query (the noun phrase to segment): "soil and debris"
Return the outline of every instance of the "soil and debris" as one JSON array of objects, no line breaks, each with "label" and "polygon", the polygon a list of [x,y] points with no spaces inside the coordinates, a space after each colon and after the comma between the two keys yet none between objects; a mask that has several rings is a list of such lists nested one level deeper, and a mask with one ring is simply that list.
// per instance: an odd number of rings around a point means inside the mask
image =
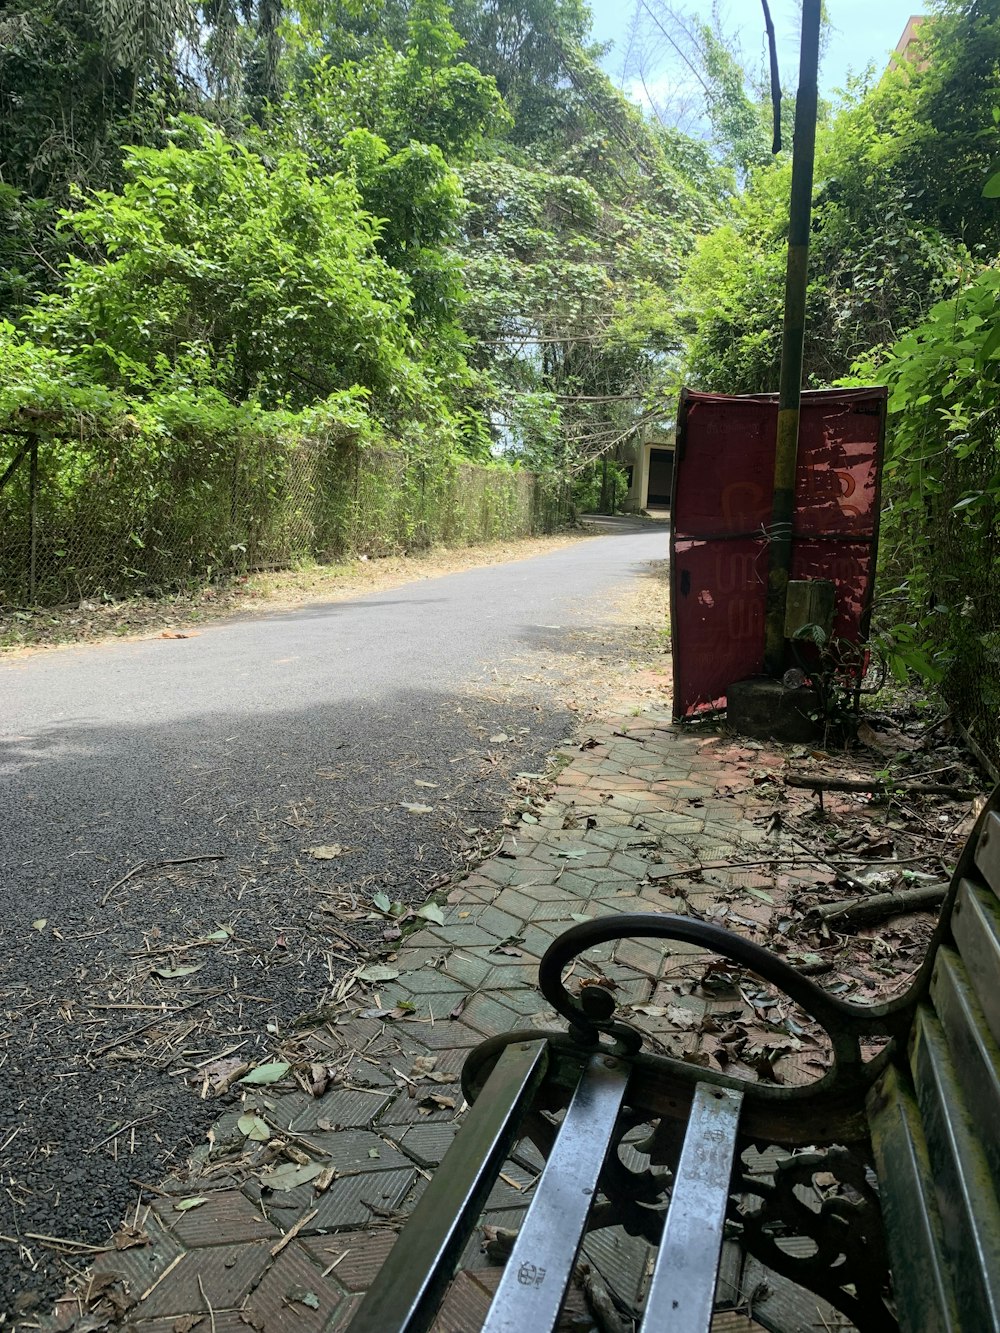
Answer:
[{"label": "soil and debris", "polygon": [[[948,732],[948,723],[904,702],[885,712],[865,744],[846,755],[745,742],[717,728],[681,733],[684,740],[667,742],[655,711],[631,712],[612,724],[593,716],[561,752],[565,763],[555,784],[522,777],[519,802],[502,823],[493,866],[538,864],[545,847],[558,858],[542,878],[554,890],[578,881],[615,826],[635,868],[631,891],[653,906],[722,923],[771,947],[831,992],[865,1004],[902,992],[923,957],[935,917],[932,893],[941,891],[980,802],[953,795],[981,788],[979,776]],[[453,1049],[447,1019],[460,1020],[477,993],[459,994],[429,1019],[419,988],[406,999],[405,980],[431,967],[452,978],[456,960],[471,965],[484,949],[451,945],[447,927],[483,908],[509,914],[525,877],[512,886],[474,870],[469,877],[415,907],[380,893],[368,913],[370,954],[343,973],[331,1004],[299,1030],[277,1035],[265,1052],[227,1054],[191,1073],[190,1081],[221,1113],[200,1147],[161,1184],[145,1187],[131,1222],[112,1242],[119,1247],[141,1233],[150,1205],[173,1211],[204,1208],[216,1190],[240,1190],[282,1228],[278,1248],[316,1232],[336,1190],[350,1186],[350,1178],[408,1165],[406,1136],[422,1123],[445,1136],[462,1114],[459,1072],[465,1049]],[[829,1044],[816,1022],[773,988],[731,962],[680,950],[663,971],[650,946],[625,940],[614,953],[576,960],[567,980],[572,988],[599,986],[613,992],[621,1015],[644,1031],[647,1047],[738,1076],[786,1084],[816,1080],[831,1064]],[[616,825],[610,818],[615,804],[657,778],[630,776],[622,758],[658,771],[675,791],[662,799],[662,810],[683,816],[672,833],[640,810]],[[534,969],[542,912],[488,949],[489,959],[514,975]],[[353,1094],[393,1108],[376,1123],[344,1127],[335,1108]],[[511,1200],[529,1198],[538,1163],[515,1156],[500,1178]],[[362,1190],[371,1217],[364,1223],[395,1233],[405,1220],[408,1195],[381,1208]],[[879,910],[870,923],[824,917],[821,909],[857,899]],[[498,1263],[507,1231],[493,1217],[482,1230],[486,1262]],[[695,761],[683,779],[669,777],[660,759],[673,746]],[[598,1261],[592,1271],[597,1283],[609,1282],[611,1306],[629,1308]],[[912,911],[910,898],[887,900],[886,894],[929,893],[923,910]],[[334,1262],[352,1232],[323,1238]],[[592,900],[582,892],[569,919],[587,919]],[[336,845],[318,844],[308,850],[319,860],[338,857]],[[816,1189],[835,1189],[835,1178],[817,1170]],[[602,1330],[601,1301],[589,1300],[591,1315]],[[712,818],[699,834],[697,812],[710,807]],[[774,1167],[746,1162],[751,1178]],[[418,1157],[419,1176],[440,1159]],[[439,928],[435,947],[427,948],[427,926]],[[524,1009],[526,1024],[549,1021]],[[409,945],[409,930],[420,930],[419,944]]]},{"label": "soil and debris", "polygon": [[[317,799],[244,814],[241,839],[225,854],[187,854],[117,866],[96,880],[90,909],[68,918],[57,909],[35,919],[0,982],[0,1181],[0,1269],[13,1313],[24,1313],[54,1298],[75,1263],[109,1240],[136,1194],[136,1181],[155,1183],[199,1144],[218,1111],[212,1100],[237,1068],[243,1072],[365,983],[364,966],[400,933],[411,910],[434,913],[425,900],[493,851],[508,803],[539,781],[514,775],[544,769],[546,752],[559,740],[560,722],[528,709],[485,708],[470,699],[465,752],[420,762],[404,755],[378,773],[353,771],[354,789],[367,787],[373,798],[354,809]],[[341,793],[341,774],[332,768],[316,775],[317,792]],[[340,841],[326,842],[332,823]]]}]

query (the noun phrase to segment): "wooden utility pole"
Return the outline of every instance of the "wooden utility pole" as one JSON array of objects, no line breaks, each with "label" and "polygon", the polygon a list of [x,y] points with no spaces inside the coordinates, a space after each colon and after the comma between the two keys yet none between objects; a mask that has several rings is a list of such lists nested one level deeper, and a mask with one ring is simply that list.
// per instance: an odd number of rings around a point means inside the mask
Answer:
[{"label": "wooden utility pole", "polygon": [[785,609],[791,562],[795,478],[799,434],[808,267],[818,94],[818,66],[822,0],[803,0],[799,82],[796,101],[784,320],[769,555],[768,587],[765,629],[765,672],[774,678],[782,675],[785,663]]}]

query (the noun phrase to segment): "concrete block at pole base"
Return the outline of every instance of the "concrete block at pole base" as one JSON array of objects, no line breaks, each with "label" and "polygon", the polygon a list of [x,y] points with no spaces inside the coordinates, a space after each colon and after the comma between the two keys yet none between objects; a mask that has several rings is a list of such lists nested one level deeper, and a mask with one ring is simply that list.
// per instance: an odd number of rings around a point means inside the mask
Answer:
[{"label": "concrete block at pole base", "polygon": [[741,735],[757,739],[768,739],[783,743],[812,743],[822,740],[825,728],[819,698],[815,689],[809,686],[788,687],[781,681],[766,677],[756,677],[731,684],[727,692],[727,720],[731,728]]}]

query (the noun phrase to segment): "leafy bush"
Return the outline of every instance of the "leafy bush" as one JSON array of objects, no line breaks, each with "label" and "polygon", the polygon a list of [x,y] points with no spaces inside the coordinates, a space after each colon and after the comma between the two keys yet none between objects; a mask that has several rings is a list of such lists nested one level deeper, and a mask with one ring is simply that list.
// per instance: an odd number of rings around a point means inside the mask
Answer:
[{"label": "leafy bush", "polygon": [[875,372],[892,387],[885,473],[887,505],[882,527],[883,579],[897,586],[883,596],[883,638],[898,676],[910,669],[942,682],[945,692],[968,690],[979,677],[1000,678],[1000,594],[996,593],[1000,559],[1000,429],[996,411],[1000,396],[1000,328],[995,315],[1000,292],[1000,269],[991,266],[974,275],[953,299],[935,304],[925,322],[897,342]]},{"label": "leafy bush", "polygon": [[298,408],[359,385],[377,401],[388,402],[420,384],[419,370],[407,353],[404,324],[411,299],[406,280],[375,253],[378,224],[364,211],[356,187],[349,179],[315,179],[303,155],[286,152],[271,165],[207,124],[188,119],[179,131],[179,141],[164,149],[129,149],[125,161],[126,182],[121,192],[99,191],[66,215],[65,222],[96,257],[68,260],[63,288],[47,297],[25,318],[24,325],[44,346],[61,349],[90,378],[140,396],[183,386],[213,387],[234,403],[253,399],[265,406]]}]

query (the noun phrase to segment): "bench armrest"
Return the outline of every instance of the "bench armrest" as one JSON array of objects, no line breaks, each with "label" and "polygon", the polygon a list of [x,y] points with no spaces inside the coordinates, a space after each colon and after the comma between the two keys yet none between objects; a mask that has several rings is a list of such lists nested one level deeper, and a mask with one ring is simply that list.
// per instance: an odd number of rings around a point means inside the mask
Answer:
[{"label": "bench armrest", "polygon": [[601,917],[573,926],[560,935],[545,952],[539,967],[539,989],[554,1009],[570,1022],[572,1035],[583,1044],[595,1043],[602,1032],[622,1038],[627,1026],[614,1021],[614,995],[600,987],[587,987],[579,999],[571,995],[561,979],[566,968],[579,954],[602,943],[625,938],[652,938],[693,944],[731,960],[781,989],[785,994],[820,1023],[830,1040],[838,1073],[851,1078],[866,1068],[860,1045],[861,1037],[899,1038],[908,1026],[908,1012],[882,1006],[870,1007],[849,1003],[832,995],[769,950],[722,927],[681,916],[655,913],[629,913]]}]

